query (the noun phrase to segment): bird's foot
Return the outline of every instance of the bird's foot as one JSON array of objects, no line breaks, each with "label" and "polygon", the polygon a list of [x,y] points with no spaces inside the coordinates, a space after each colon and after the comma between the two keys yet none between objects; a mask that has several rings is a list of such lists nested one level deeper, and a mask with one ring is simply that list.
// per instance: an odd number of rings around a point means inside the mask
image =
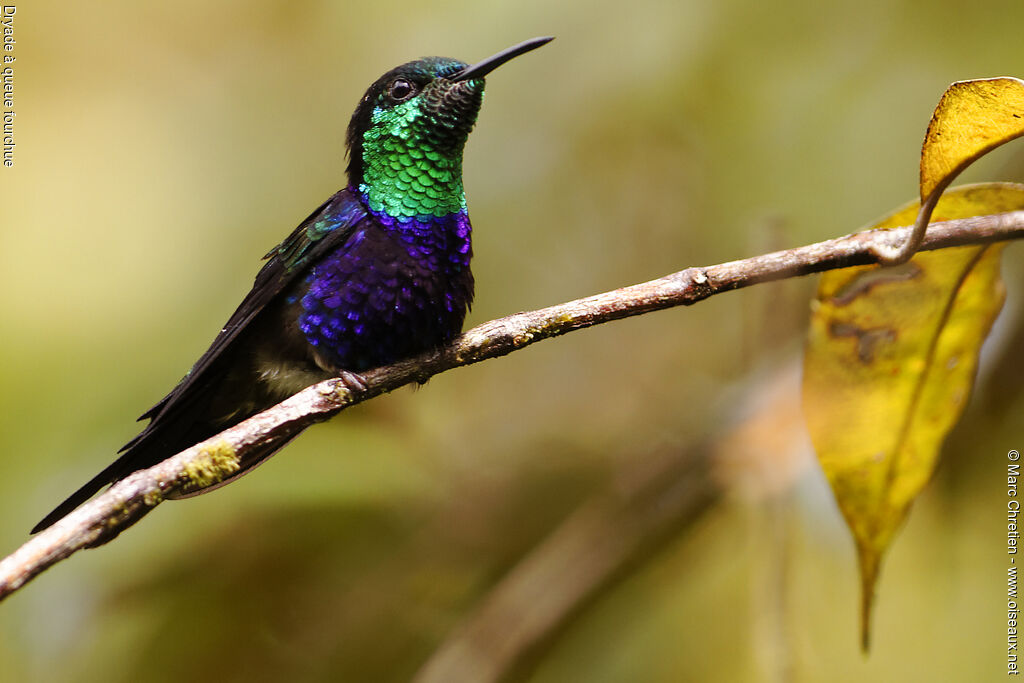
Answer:
[{"label": "bird's foot", "polygon": [[351,393],[360,393],[365,392],[368,388],[366,381],[360,374],[345,370],[339,370],[337,377]]}]

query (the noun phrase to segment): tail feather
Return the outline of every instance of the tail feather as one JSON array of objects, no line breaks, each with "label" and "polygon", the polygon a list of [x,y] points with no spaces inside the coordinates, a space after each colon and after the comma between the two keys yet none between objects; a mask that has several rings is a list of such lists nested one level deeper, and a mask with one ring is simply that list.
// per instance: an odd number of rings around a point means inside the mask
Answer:
[{"label": "tail feather", "polygon": [[31,529],[31,534],[35,534],[47,528],[57,522],[90,498],[105,486],[123,477],[122,470],[130,459],[129,454],[125,454],[87,482],[56,507]]},{"label": "tail feather", "polygon": [[[116,482],[139,470],[150,467],[184,450],[190,446],[206,439],[231,425],[225,425],[218,428],[208,427],[200,432],[194,431],[190,437],[171,446],[147,442],[137,443],[106,468],[69,496],[32,528],[31,533],[35,534],[51,526],[88,500],[105,486]],[[221,487],[250,472],[280,450],[299,434],[297,433],[284,442],[271,448],[259,449],[248,453],[239,470],[229,477],[209,487],[191,493],[167,496],[174,499],[185,498],[203,494]]]}]

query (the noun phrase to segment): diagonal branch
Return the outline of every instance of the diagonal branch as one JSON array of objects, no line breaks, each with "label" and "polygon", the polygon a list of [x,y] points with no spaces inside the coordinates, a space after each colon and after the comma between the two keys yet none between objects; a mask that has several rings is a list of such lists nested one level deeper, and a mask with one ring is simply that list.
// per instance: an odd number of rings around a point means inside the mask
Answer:
[{"label": "diagonal branch", "polygon": [[[347,407],[413,382],[423,382],[442,371],[505,355],[536,342],[590,326],[681,305],[690,305],[716,294],[764,282],[875,262],[874,251],[906,241],[909,227],[883,231],[868,231],[796,248],[702,268],[689,268],[665,277],[538,310],[519,313],[478,325],[441,349],[364,374],[366,389],[352,388],[340,379],[331,379],[308,388],[276,406],[153,467],[134,473],[33,538],[0,563],[0,601],[50,566],[81,549],[106,544],[169,496],[193,492],[217,483],[260,454],[281,447],[309,425],[328,419]],[[927,250],[1024,238],[1024,210],[931,224],[921,250]]]}]

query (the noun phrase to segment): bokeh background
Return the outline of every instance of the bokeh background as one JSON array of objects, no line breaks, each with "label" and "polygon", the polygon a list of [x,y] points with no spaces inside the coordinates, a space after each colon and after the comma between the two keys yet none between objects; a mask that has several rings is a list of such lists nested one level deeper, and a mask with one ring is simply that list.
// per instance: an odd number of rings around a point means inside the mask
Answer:
[{"label": "bokeh background", "polygon": [[[554,34],[557,41],[495,72],[465,159],[466,186],[474,225],[478,293],[470,324],[666,274],[848,233],[915,196],[918,148],[933,107],[948,83],[967,78],[1024,74],[1024,3],[950,0],[856,3],[655,0],[575,2],[292,3],[284,0],[72,3],[32,0],[16,4],[16,166],[0,171],[0,550],[13,551],[44,512],[104,465],[137,428],[131,420],[163,395],[198,357],[248,288],[263,254],[344,181],[344,128],[361,93],[381,72],[419,55],[440,54],[475,61],[529,36]],[[1005,451],[1024,445],[1024,272],[1019,244],[1006,252],[1007,305],[988,346],[973,402],[883,567],[870,658],[858,652],[856,563],[851,541],[801,436],[791,392],[814,278],[762,286],[702,303],[577,333],[380,398],[312,429],[256,473],[211,495],[162,506],[115,542],[64,561],[0,606],[0,681],[405,681],[480,619],[478,610],[544,548],[557,548],[575,519],[598,519],[592,538],[636,542],[620,563],[515,661],[510,681],[978,681],[1005,673]],[[505,616],[553,605],[608,549],[598,543],[543,580]],[[657,503],[623,517],[586,514],[637,492],[637,480],[691,501],[655,523]],[[1024,180],[1024,142],[985,158],[963,180]],[[518,622],[502,617],[482,625],[498,644],[516,637]]]}]

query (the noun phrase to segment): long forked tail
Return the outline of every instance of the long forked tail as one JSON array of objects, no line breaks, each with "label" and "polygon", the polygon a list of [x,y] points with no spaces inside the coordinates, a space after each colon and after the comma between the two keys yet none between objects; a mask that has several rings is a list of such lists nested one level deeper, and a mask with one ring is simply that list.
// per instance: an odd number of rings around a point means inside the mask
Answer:
[{"label": "long forked tail", "polygon": [[127,454],[125,454],[87,482],[56,507],[31,529],[31,534],[35,534],[49,527],[86,501],[105,486],[121,478],[121,471],[124,466]]},{"label": "long forked tail", "polygon": [[[128,451],[72,494],[49,513],[31,529],[31,533],[35,534],[54,524],[85,502],[106,485],[115,483],[132,473],[145,467],[138,464],[138,454]],[[217,483],[197,491],[184,494],[171,494],[168,499],[183,499],[210,492],[227,484],[250,472],[266,461],[294,439],[300,433],[296,433],[284,442],[274,446],[248,452],[238,471]],[[161,458],[152,463],[155,464],[165,458]],[[166,457],[176,454],[171,452]]]}]

